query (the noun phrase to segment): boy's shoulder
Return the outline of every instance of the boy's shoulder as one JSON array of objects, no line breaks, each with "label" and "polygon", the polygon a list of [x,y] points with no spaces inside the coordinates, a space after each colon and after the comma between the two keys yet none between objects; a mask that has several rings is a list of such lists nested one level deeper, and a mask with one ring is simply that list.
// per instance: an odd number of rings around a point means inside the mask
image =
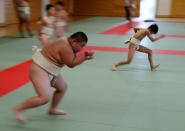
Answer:
[{"label": "boy's shoulder", "polygon": [[[145,34],[149,33],[149,30],[146,28],[136,28],[138,29],[134,29],[135,33],[138,33],[136,32],[143,34],[144,32]],[[138,32],[138,31],[139,31],[140,32]]]},{"label": "boy's shoulder", "polygon": [[146,28],[144,28],[140,30],[144,31],[143,32],[147,34],[151,32]]}]

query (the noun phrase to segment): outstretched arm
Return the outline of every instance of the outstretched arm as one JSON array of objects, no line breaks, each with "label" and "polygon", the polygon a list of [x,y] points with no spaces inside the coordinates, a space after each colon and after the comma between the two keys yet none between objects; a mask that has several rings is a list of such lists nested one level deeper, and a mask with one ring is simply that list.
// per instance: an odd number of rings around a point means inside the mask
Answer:
[{"label": "outstretched arm", "polygon": [[135,27],[133,29],[135,33],[139,30],[141,30],[143,28]]},{"label": "outstretched arm", "polygon": [[149,31],[147,31],[147,35],[149,39],[153,42],[165,37],[165,35],[157,35],[159,36],[155,35],[156,36],[152,35]]}]

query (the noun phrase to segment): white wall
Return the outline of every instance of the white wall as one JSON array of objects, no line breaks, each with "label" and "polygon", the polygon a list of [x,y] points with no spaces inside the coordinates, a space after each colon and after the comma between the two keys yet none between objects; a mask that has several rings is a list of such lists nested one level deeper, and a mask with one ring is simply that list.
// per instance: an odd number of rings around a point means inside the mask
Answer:
[{"label": "white wall", "polygon": [[140,18],[143,19],[148,19],[155,18],[156,14],[157,0],[141,0],[140,3]]},{"label": "white wall", "polygon": [[167,15],[167,16],[171,14],[171,5],[172,1],[170,0],[158,0],[158,4],[157,15]]},{"label": "white wall", "polygon": [[5,0],[0,0],[0,23],[5,23]]},{"label": "white wall", "polygon": [[50,0],[42,0],[42,16],[44,16],[46,14],[45,7],[49,2],[50,4]]}]

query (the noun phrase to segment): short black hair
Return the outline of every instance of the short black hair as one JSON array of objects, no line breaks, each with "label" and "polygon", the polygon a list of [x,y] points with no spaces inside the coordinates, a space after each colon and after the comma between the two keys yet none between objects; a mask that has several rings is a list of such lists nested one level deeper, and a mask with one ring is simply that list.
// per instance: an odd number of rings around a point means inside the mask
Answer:
[{"label": "short black hair", "polygon": [[86,34],[83,32],[77,32],[73,34],[69,37],[76,40],[79,42],[86,42],[87,43],[88,42],[88,38]]},{"label": "short black hair", "polygon": [[52,4],[47,4],[45,8],[46,12],[47,11],[54,7]]},{"label": "short black hair", "polygon": [[56,1],[56,5],[63,6],[64,6],[64,3],[62,1],[58,1],[57,3]]},{"label": "short black hair", "polygon": [[158,30],[158,25],[157,24],[153,24],[149,26],[148,29],[150,29],[154,34],[158,34],[157,33],[159,29]]}]

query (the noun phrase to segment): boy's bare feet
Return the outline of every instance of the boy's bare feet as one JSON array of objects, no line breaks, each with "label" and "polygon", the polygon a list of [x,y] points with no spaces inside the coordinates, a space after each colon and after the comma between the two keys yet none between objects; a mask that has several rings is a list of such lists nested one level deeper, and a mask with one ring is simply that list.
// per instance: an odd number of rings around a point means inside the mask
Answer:
[{"label": "boy's bare feet", "polygon": [[67,115],[67,113],[62,110],[56,109],[52,109],[48,111],[48,114],[51,115]]},{"label": "boy's bare feet", "polygon": [[19,110],[15,107],[12,109],[14,114],[17,121],[23,124],[27,122],[26,118],[22,115],[20,110]]},{"label": "boy's bare feet", "polygon": [[112,71],[117,71],[117,69],[116,65],[112,65]]},{"label": "boy's bare feet", "polygon": [[159,63],[158,65],[154,65],[151,69],[151,71],[153,71],[161,65]]}]

